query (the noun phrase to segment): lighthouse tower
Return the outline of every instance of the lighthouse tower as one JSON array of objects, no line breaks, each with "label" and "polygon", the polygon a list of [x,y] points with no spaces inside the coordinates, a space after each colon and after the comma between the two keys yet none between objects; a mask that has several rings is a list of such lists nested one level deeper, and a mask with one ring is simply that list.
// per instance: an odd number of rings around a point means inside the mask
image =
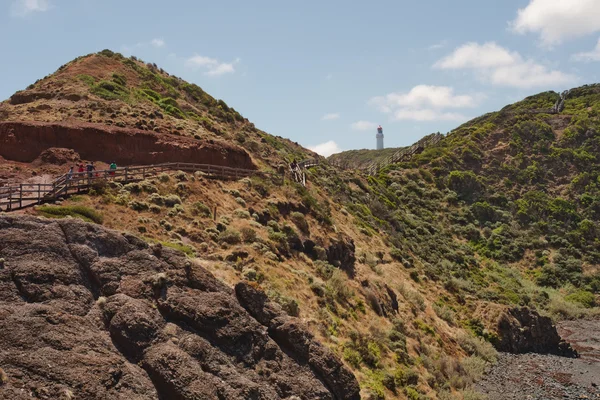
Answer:
[{"label": "lighthouse tower", "polygon": [[383,150],[384,148],[384,139],[383,130],[380,124],[377,129],[376,142],[377,140],[377,150]]}]

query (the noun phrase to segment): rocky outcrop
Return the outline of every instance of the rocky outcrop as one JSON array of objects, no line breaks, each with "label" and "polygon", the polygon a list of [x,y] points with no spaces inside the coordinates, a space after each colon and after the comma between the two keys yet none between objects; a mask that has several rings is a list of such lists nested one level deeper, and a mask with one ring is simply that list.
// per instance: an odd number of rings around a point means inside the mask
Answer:
[{"label": "rocky outcrop", "polygon": [[15,105],[24,104],[36,101],[42,99],[50,99],[56,96],[52,93],[33,91],[19,91],[12,95],[9,100],[10,104]]},{"label": "rocky outcrop", "polygon": [[49,164],[58,165],[62,165],[70,163],[77,163],[81,161],[81,157],[76,152],[71,149],[59,148],[50,148],[43,151],[37,159],[32,163],[35,165]]},{"label": "rocky outcrop", "polygon": [[297,359],[308,364],[321,378],[337,399],[360,399],[358,383],[355,378],[329,350],[315,340],[313,336],[299,324],[297,319],[289,317],[278,304],[269,302],[266,294],[248,282],[239,282],[235,288],[235,293],[241,305],[260,323],[267,328],[270,335],[283,349]]},{"label": "rocky outcrop", "polygon": [[373,284],[367,280],[363,280],[361,283],[363,293],[372,309],[379,315],[392,319],[398,314],[399,306],[397,296],[393,289],[392,289],[386,284],[378,284],[380,283]]},{"label": "rocky outcrop", "polygon": [[497,322],[497,330],[499,338],[497,345],[497,350],[513,353],[533,353],[552,354],[571,357],[576,357],[577,353],[560,337],[555,326],[550,318],[539,315],[537,312],[526,307],[508,309],[510,310],[501,315]]},{"label": "rocky outcrop", "polygon": [[184,162],[217,165],[248,169],[256,169],[248,153],[242,148],[225,142],[211,143],[175,135],[163,134],[147,131],[87,123],[67,124],[32,122],[0,122],[0,156],[8,160],[24,162],[32,162],[49,148],[65,148],[72,149],[84,159],[97,161],[114,162],[124,165],[144,165],[171,162]]},{"label": "rocky outcrop", "polygon": [[0,216],[0,325],[0,365],[8,380],[0,386],[0,398],[179,399],[359,399],[359,389],[356,379],[328,349],[318,343],[296,319],[287,316],[261,292],[245,284],[237,285],[235,293],[207,271],[173,250],[159,245],[151,246],[130,235],[122,234],[76,220],[49,220],[20,216]]},{"label": "rocky outcrop", "polygon": [[350,238],[334,240],[326,250],[328,262],[335,266],[340,268],[347,272],[350,276],[354,276],[355,272],[355,264],[356,260],[355,253],[355,246],[354,241]]}]

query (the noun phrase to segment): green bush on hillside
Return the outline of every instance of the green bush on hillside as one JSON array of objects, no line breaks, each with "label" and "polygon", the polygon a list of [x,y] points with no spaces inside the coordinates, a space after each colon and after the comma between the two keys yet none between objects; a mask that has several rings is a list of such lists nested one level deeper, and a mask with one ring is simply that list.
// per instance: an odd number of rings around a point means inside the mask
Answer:
[{"label": "green bush on hillside", "polygon": [[98,224],[102,224],[103,218],[100,213],[87,207],[78,205],[76,206],[59,206],[43,205],[36,208],[36,211],[48,218],[64,218],[69,216],[71,217],[83,219],[84,221],[97,223]]}]

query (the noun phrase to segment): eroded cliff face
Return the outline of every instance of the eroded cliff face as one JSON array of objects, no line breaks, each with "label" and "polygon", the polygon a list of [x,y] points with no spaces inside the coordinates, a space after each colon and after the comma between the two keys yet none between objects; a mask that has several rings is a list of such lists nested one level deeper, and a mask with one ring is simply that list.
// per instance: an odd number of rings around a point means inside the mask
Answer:
[{"label": "eroded cliff face", "polygon": [[104,125],[83,123],[71,124],[35,122],[0,122],[0,156],[8,160],[23,162],[32,162],[44,151],[50,148],[71,148],[84,159],[89,160],[108,162],[114,161],[123,165],[144,165],[171,162],[182,162],[221,165],[237,168],[252,169],[256,168],[250,156],[244,149],[226,142],[202,141],[176,135],[158,134],[150,131],[113,127]]},{"label": "eroded cliff face", "polygon": [[18,216],[0,216],[0,376],[0,398],[179,399],[360,399],[359,387],[354,376],[328,349],[317,342],[298,320],[287,316],[258,289],[246,283],[240,283],[234,291],[217,280],[207,271],[173,250],[156,245],[150,246],[135,237],[74,220],[49,220]]},{"label": "eroded cliff face", "polygon": [[497,330],[499,337],[497,345],[498,350],[513,353],[529,353],[552,354],[569,357],[577,357],[577,352],[571,348],[571,346],[560,337],[556,327],[549,317],[542,316],[534,310],[524,307],[508,309],[507,312],[501,315],[497,322]]}]

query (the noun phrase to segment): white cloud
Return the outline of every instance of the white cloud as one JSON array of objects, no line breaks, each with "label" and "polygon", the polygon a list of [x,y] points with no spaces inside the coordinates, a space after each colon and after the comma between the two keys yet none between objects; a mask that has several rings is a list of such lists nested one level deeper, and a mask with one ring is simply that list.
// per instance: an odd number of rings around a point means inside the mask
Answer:
[{"label": "white cloud", "polygon": [[310,150],[315,152],[320,155],[327,157],[333,154],[338,153],[342,151],[340,147],[333,141],[332,140],[313,146],[309,146]]},{"label": "white cloud", "polygon": [[546,87],[553,86],[560,86],[570,84],[576,81],[578,77],[555,70],[549,70],[544,66],[530,60],[515,65],[500,67],[492,71],[489,78],[492,84],[500,86],[508,86],[520,88]]},{"label": "white cloud", "polygon": [[363,131],[374,130],[376,129],[378,125],[376,123],[368,121],[361,120],[351,124],[351,128],[354,130]]},{"label": "white cloud", "polygon": [[596,0],[530,0],[529,4],[523,9],[519,9],[516,18],[510,25],[513,31],[522,34],[530,32],[539,33],[543,45],[548,46],[559,44],[568,39],[583,36],[600,31],[600,1]]},{"label": "white cloud", "polygon": [[156,38],[151,41],[151,45],[158,48],[164,47],[166,43],[165,43],[164,39],[160,38]]},{"label": "white cloud", "polygon": [[36,12],[44,12],[50,10],[50,4],[48,0],[16,0],[12,3],[11,10],[11,15],[16,16],[23,17]]},{"label": "white cloud", "polygon": [[434,64],[434,68],[445,69],[483,68],[487,68],[513,64],[520,60],[519,54],[515,52],[512,53],[493,42],[489,42],[482,45],[472,42],[463,45],[455,49],[453,53],[445,57]]},{"label": "white cloud", "polygon": [[393,114],[393,119],[398,120],[410,120],[422,122],[429,121],[464,121],[468,119],[465,115],[458,113],[443,112],[432,109],[412,109],[409,108],[405,109],[396,110]]},{"label": "white cloud", "polygon": [[340,118],[340,114],[338,113],[329,113],[322,116],[321,120],[336,120]]},{"label": "white cloud", "polygon": [[233,62],[229,63],[220,62],[219,60],[204,56],[196,55],[186,60],[185,65],[189,68],[200,69],[204,69],[206,75],[213,76],[218,76],[226,74],[235,72],[234,64],[240,62],[239,58]]},{"label": "white cloud", "polygon": [[454,52],[435,63],[433,67],[439,69],[470,69],[476,71],[481,79],[495,85],[522,88],[557,86],[573,83],[577,80],[576,76],[556,70],[552,70],[530,59],[526,61],[519,53],[510,51],[492,42],[482,44],[474,43],[468,43],[455,49]]},{"label": "white cloud", "polygon": [[453,87],[441,86],[419,85],[414,87],[409,91],[405,93],[398,92],[392,93],[382,96],[375,97],[369,100],[369,104],[376,107],[379,111],[390,114],[394,120],[432,121],[438,120],[455,121],[462,121],[468,119],[464,115],[457,113],[444,111],[445,109],[460,108],[468,108],[475,107],[486,97],[482,94],[466,95],[461,95],[455,94]]},{"label": "white cloud", "polygon": [[385,96],[374,97],[370,101],[370,103],[379,107],[382,111],[387,112],[391,111],[394,107],[415,107],[420,108],[424,107],[443,108],[458,108],[473,107],[477,105],[477,99],[480,95],[475,96],[467,95],[455,95],[453,88],[445,86],[417,85],[406,93],[391,93]]},{"label": "white cloud", "polygon": [[221,63],[217,65],[209,68],[209,69],[206,73],[206,75],[213,76],[219,76],[224,74],[236,72],[233,64],[231,63]]},{"label": "white cloud", "polygon": [[600,38],[597,43],[595,48],[591,51],[587,52],[583,52],[575,54],[571,57],[574,61],[600,61]]}]

